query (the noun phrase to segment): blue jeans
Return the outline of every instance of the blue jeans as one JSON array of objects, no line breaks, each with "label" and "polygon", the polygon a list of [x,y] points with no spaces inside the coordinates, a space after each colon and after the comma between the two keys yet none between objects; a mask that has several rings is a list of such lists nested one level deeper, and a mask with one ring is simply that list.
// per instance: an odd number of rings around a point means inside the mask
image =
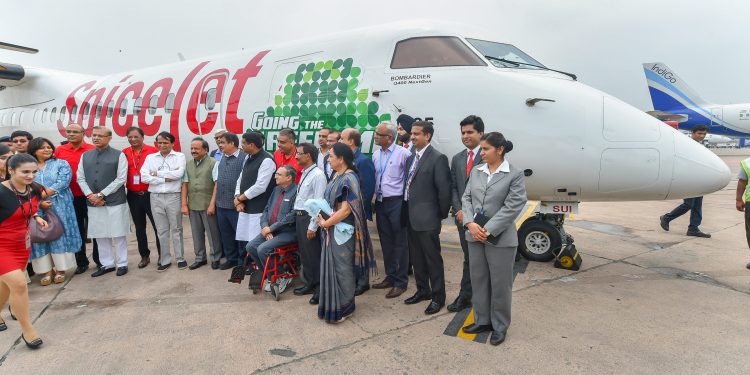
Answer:
[{"label": "blue jeans", "polygon": [[683,203],[678,206],[673,210],[665,215],[664,216],[665,221],[669,222],[690,211],[690,223],[688,228],[688,232],[698,231],[702,220],[702,205],[703,197],[697,197],[693,198],[687,198],[683,200]]},{"label": "blue jeans", "polygon": [[270,255],[276,248],[293,243],[297,242],[296,232],[287,230],[274,234],[272,240],[267,240],[260,234],[255,238],[247,243],[246,250],[262,272]]},{"label": "blue jeans", "polygon": [[217,207],[217,215],[219,230],[221,236],[221,240],[224,253],[227,262],[233,263],[236,265],[241,264],[241,260],[239,258],[238,243],[236,240],[236,231],[239,213],[233,209],[226,209]]}]

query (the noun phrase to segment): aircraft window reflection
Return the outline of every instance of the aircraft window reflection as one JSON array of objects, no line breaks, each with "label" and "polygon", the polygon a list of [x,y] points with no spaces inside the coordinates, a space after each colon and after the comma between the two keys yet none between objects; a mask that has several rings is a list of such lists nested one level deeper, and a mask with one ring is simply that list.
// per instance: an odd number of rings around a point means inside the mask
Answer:
[{"label": "aircraft window reflection", "polygon": [[127,112],[127,107],[128,101],[127,99],[123,99],[120,106],[119,116],[121,117],[125,117]]},{"label": "aircraft window reflection", "polygon": [[78,106],[76,105],[74,105],[71,110],[70,112],[70,116],[73,117],[78,113]]},{"label": "aircraft window reflection", "polygon": [[107,117],[110,118],[112,117],[114,110],[114,102],[112,99],[107,105]]},{"label": "aircraft window reflection", "polygon": [[135,115],[139,115],[141,111],[142,107],[141,106],[142,102],[142,98],[136,98],[134,104],[134,108],[133,112]]},{"label": "aircraft window reflection", "polygon": [[400,41],[396,45],[390,67],[394,69],[449,66],[486,66],[483,60],[478,57],[474,52],[457,37],[418,37]]},{"label": "aircraft window reflection", "polygon": [[101,117],[102,107],[100,103],[98,106],[97,104],[95,116],[96,118],[100,118]]},{"label": "aircraft window reflection", "polygon": [[212,110],[215,108],[216,100],[216,89],[214,88],[210,88],[206,93],[206,97],[205,108],[208,110]]},{"label": "aircraft window reflection", "polygon": [[90,104],[88,103],[85,104],[83,111],[83,119],[86,120],[88,119],[90,111]]},{"label": "aircraft window reflection", "polygon": [[66,106],[62,106],[61,108],[60,106],[60,120],[64,122],[67,120],[66,117],[66,110],[67,110]]},{"label": "aircraft window reflection", "polygon": [[157,95],[153,95],[150,99],[149,103],[148,112],[148,113],[152,115],[156,114],[157,107],[158,101],[158,97]]},{"label": "aircraft window reflection", "polygon": [[[541,69],[524,64],[529,64],[544,67],[543,65],[516,47],[510,44],[500,43],[468,38],[466,40],[484,56],[491,56],[498,59],[508,60],[510,62],[505,62],[492,59],[488,59],[494,66],[504,68],[533,69]],[[517,62],[522,64],[515,64],[512,62]]]},{"label": "aircraft window reflection", "polygon": [[50,122],[55,122],[56,118],[57,110],[57,108],[55,107],[51,109],[50,116],[49,118]]},{"label": "aircraft window reflection", "polygon": [[170,93],[167,97],[165,107],[165,112],[168,114],[172,112],[174,105],[175,95],[174,93]]}]

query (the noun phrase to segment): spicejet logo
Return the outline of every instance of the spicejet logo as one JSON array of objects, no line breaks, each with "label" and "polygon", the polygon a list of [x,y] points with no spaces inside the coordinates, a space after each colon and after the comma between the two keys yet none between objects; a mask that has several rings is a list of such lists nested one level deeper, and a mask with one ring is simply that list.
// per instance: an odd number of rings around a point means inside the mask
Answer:
[{"label": "spicejet logo", "polygon": [[652,71],[661,76],[670,83],[674,84],[678,81],[677,80],[673,73],[665,67],[661,67],[657,65],[659,64],[654,64],[651,69]]}]

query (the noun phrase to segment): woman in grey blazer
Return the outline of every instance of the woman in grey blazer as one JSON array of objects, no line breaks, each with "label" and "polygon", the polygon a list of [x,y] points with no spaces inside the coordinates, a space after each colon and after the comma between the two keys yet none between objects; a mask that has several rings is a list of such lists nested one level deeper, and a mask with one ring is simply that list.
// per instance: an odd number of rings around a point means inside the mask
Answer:
[{"label": "woman in grey blazer", "polygon": [[508,163],[504,156],[514,147],[500,132],[490,132],[483,136],[480,143],[481,153],[484,163],[474,168],[471,172],[462,200],[462,209],[468,244],[470,275],[473,292],[472,301],[474,312],[474,324],[462,328],[465,333],[476,333],[491,331],[490,343],[495,346],[503,342],[511,319],[511,299],[515,254],[518,243],[517,233],[514,221],[525,205],[527,200],[523,172]]}]

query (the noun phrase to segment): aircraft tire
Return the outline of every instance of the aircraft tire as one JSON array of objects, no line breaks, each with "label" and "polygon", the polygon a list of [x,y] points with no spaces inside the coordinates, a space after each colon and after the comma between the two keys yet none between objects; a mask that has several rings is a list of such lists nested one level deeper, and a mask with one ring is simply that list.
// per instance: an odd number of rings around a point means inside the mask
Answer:
[{"label": "aircraft tire", "polygon": [[534,217],[526,220],[521,226],[518,232],[518,251],[522,256],[531,261],[544,262],[554,259],[554,254],[560,250],[562,245],[562,236],[559,230],[553,225],[547,222]]}]

